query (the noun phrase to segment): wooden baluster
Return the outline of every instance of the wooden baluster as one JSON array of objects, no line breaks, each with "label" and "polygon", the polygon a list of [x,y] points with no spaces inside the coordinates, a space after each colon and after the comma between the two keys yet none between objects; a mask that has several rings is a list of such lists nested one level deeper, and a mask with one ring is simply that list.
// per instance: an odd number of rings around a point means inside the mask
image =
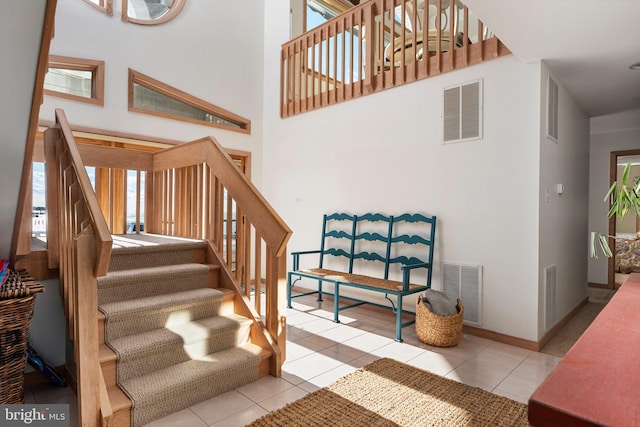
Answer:
[{"label": "wooden baluster", "polygon": [[478,33],[479,55],[479,59],[481,63],[484,59],[484,33],[483,24],[478,18],[478,27],[477,31]]},{"label": "wooden baluster", "polygon": [[333,31],[333,87],[331,88],[333,95],[333,104],[338,103],[338,40],[338,34],[340,34],[338,24],[339,21],[334,22],[332,27]]},{"label": "wooden baluster", "polygon": [[354,78],[353,80],[355,62],[354,58],[355,54],[355,47],[354,24],[354,18],[353,14],[349,14],[349,29],[350,27],[349,36],[349,42],[350,50],[349,65],[348,72],[350,85],[349,98],[351,100],[354,96]]},{"label": "wooden baluster", "polygon": [[261,302],[262,278],[262,238],[256,230],[254,230],[255,252],[254,281],[255,285],[254,300],[254,305],[258,313],[262,315]]},{"label": "wooden baluster", "polygon": [[401,32],[400,36],[401,40],[400,63],[400,71],[399,80],[398,84],[404,84],[406,79],[406,41],[406,34],[407,30],[406,25],[406,1],[402,0],[401,7]]},{"label": "wooden baluster", "polygon": [[469,12],[468,7],[464,6],[464,16],[463,39],[464,65],[467,66],[469,65],[469,24],[468,26]]},{"label": "wooden baluster", "polygon": [[437,72],[440,73],[442,72],[442,31],[441,27],[442,21],[441,10],[441,0],[436,0],[436,7],[437,11],[436,20],[436,50]]},{"label": "wooden baluster", "polygon": [[[365,44],[366,51],[364,54],[366,59],[364,63],[365,93],[370,93],[374,91],[374,68],[375,62],[374,58],[375,56],[374,52],[375,40],[373,37],[374,20],[372,8],[370,7],[365,10],[365,23],[361,31],[369,31],[373,34],[369,35],[372,39],[371,42]],[[360,38],[362,40],[362,33]]]},{"label": "wooden baluster", "polygon": [[[412,61],[410,80],[414,81],[418,79],[418,64],[419,60],[418,55],[419,51],[418,46],[418,31],[417,8],[417,0],[411,0],[411,22],[413,34],[412,51],[413,63]],[[422,43],[423,48],[425,43]],[[426,3],[428,4],[428,0]],[[423,38],[424,40],[424,33]]]},{"label": "wooden baluster", "polygon": [[357,88],[357,95],[360,96],[363,94],[363,67],[362,62],[364,57],[363,42],[361,35],[362,33],[362,24],[363,22],[362,9],[358,9],[357,13],[357,17],[358,35],[359,33],[358,42],[358,68],[357,79],[358,83]]},{"label": "wooden baluster", "polygon": [[457,20],[457,16],[455,8],[455,0],[450,0],[449,11],[449,52],[450,64],[451,70],[455,70],[455,56],[456,42]]},{"label": "wooden baluster", "polygon": [[315,109],[316,105],[315,96],[316,98],[316,73],[315,69],[316,63],[316,30],[311,35],[312,39],[311,40],[311,65],[310,69],[311,75],[311,93],[310,91],[311,97],[311,109]]},{"label": "wooden baluster", "polygon": [[343,17],[340,22],[342,26],[341,37],[341,65],[342,63],[341,70],[341,100],[345,101],[346,89],[346,72],[347,66],[346,59],[346,44],[347,24],[346,19]]},{"label": "wooden baluster", "polygon": [[423,48],[423,57],[424,61],[423,65],[424,69],[424,75],[429,77],[430,71],[430,65],[429,42],[429,6],[429,2],[425,1],[424,5],[423,14],[423,23],[422,28],[423,36],[423,40],[422,44]]}]

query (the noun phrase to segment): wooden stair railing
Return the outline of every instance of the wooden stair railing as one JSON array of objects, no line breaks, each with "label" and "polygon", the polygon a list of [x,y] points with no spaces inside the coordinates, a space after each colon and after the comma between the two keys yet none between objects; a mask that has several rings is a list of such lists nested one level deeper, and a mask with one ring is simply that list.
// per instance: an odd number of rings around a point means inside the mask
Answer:
[{"label": "wooden stair railing", "polygon": [[[56,109],[56,124],[44,133],[47,188],[56,190],[47,192],[49,268],[59,268],[61,287],[77,366],[78,397],[82,425],[109,425],[112,421],[112,413],[99,367],[97,329],[97,277],[107,274],[111,250],[111,233],[122,233],[126,225],[126,212],[117,212],[127,207],[127,177],[135,173],[135,223],[138,230],[143,224],[145,232],[209,240],[206,262],[221,265],[221,286],[235,291],[235,311],[254,320],[251,335],[252,342],[272,352],[268,373],[280,377],[286,350],[285,308],[286,288],[286,245],[292,232],[214,138],[206,138],[155,152],[141,151],[92,145],[76,144],[63,111]],[[95,167],[96,193],[89,180],[86,167]]]},{"label": "wooden stair railing", "polygon": [[[472,65],[511,53],[478,19],[470,17],[469,9],[458,0],[431,0],[422,2],[434,6],[439,13],[433,14],[428,6],[418,11],[419,0],[369,0],[282,45],[281,51],[280,112],[283,118],[320,108]],[[421,24],[434,21],[435,27]]]},{"label": "wooden stair railing", "polygon": [[[145,230],[152,233],[205,239],[210,242],[209,256],[221,262],[223,266],[223,286],[236,291],[236,311],[254,319],[252,338],[259,344],[273,352],[270,369],[271,376],[280,376],[286,349],[285,309],[286,287],[286,246],[292,232],[251,182],[238,168],[234,162],[214,138],[208,137],[163,150],[153,154],[153,172],[146,176]],[[265,297],[263,314],[262,293]]]},{"label": "wooden stair railing", "polygon": [[47,235],[49,242],[58,242],[48,246],[49,263],[51,268],[59,268],[61,293],[63,297],[65,314],[68,321],[69,335],[73,342],[80,426],[112,425],[112,412],[106,392],[98,358],[97,277],[106,275],[111,257],[112,238],[101,211],[63,110],[56,110],[56,125],[45,132],[45,148],[47,183],[47,201],[49,216]]}]

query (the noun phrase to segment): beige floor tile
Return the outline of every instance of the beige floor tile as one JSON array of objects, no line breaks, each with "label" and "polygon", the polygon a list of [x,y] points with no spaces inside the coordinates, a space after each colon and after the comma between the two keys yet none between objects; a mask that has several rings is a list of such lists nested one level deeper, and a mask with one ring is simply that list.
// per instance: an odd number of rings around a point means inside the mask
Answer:
[{"label": "beige floor tile", "polygon": [[514,375],[510,375],[499,384],[496,388],[507,392],[513,395],[520,396],[527,399],[532,395],[539,385],[538,381],[531,380]]},{"label": "beige floor tile", "polygon": [[184,410],[174,413],[145,425],[145,427],[207,427],[208,425],[193,412],[189,409],[184,409]]},{"label": "beige floor tile", "polygon": [[358,336],[344,342],[343,344],[347,345],[353,348],[369,353],[386,345],[390,344],[393,340],[387,337],[382,336],[375,333],[370,332]]},{"label": "beige floor tile", "polygon": [[[318,387],[325,387],[341,378],[342,377],[351,373],[357,370],[358,368],[348,364],[344,364],[308,380],[306,383],[314,385]],[[305,390],[309,389],[303,387]]]},{"label": "beige floor tile", "polygon": [[[313,353],[313,354],[291,362],[286,362],[281,369],[289,375],[292,375],[303,380],[308,380],[321,374],[337,367],[343,363],[326,355],[319,353]],[[283,376],[286,381],[288,378]]]},{"label": "beige floor tile", "polygon": [[445,376],[459,365],[465,361],[463,360],[452,360],[452,358],[447,356],[429,351],[426,351],[406,362],[408,364],[433,373],[438,375]]},{"label": "beige floor tile", "polygon": [[280,408],[288,403],[290,403],[308,394],[308,392],[299,387],[293,387],[281,392],[276,394],[270,398],[260,402],[259,406],[268,411],[272,411]]},{"label": "beige floor tile", "polygon": [[211,424],[211,427],[243,427],[268,413],[266,410],[256,405],[255,405],[227,418]]},{"label": "beige floor tile", "polygon": [[345,344],[339,343],[323,350],[319,352],[335,360],[339,361],[343,363],[347,363],[353,360],[366,355],[370,353],[368,353],[363,351],[349,346]]},{"label": "beige floor tile", "polygon": [[286,390],[294,386],[292,384],[281,378],[276,378],[268,375],[261,378],[257,381],[243,386],[236,390],[253,401],[257,403],[269,398],[275,394]]},{"label": "beige floor tile", "polygon": [[399,361],[404,362],[414,358],[427,351],[424,349],[406,344],[393,341],[385,346],[374,350],[371,353],[381,358],[385,357],[392,358]]},{"label": "beige floor tile", "polygon": [[192,411],[208,424],[211,424],[244,410],[256,404],[244,395],[236,390],[228,392],[190,407]]},{"label": "beige floor tile", "polygon": [[505,379],[509,372],[498,370],[481,365],[474,361],[470,360],[465,362],[446,375],[447,378],[455,379],[466,384],[482,388],[491,391],[501,382]]}]

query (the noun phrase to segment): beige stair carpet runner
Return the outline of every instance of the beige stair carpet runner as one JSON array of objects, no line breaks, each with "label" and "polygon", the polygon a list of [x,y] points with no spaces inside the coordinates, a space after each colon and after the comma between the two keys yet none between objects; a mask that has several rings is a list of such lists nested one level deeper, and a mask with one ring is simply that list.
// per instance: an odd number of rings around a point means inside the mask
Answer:
[{"label": "beige stair carpet runner", "polygon": [[109,274],[98,281],[99,308],[106,315],[105,342],[117,355],[117,383],[132,401],[132,425],[139,426],[256,380],[260,359],[257,348],[249,342],[249,331],[252,321],[236,314],[219,314],[223,293],[207,287],[208,266],[194,262],[194,250],[207,244],[205,242],[176,240],[167,245],[165,237],[146,235],[114,236],[114,247]]}]

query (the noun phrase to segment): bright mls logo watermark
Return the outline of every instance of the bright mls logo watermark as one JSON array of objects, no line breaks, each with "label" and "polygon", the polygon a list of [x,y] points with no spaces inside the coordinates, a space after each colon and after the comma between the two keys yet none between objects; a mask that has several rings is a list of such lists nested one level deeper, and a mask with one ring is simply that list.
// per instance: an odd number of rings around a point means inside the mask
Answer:
[{"label": "bright mls logo watermark", "polygon": [[69,404],[38,404],[25,404],[23,405],[0,405],[0,426],[6,427],[15,426],[24,426],[57,427],[69,427]]}]

